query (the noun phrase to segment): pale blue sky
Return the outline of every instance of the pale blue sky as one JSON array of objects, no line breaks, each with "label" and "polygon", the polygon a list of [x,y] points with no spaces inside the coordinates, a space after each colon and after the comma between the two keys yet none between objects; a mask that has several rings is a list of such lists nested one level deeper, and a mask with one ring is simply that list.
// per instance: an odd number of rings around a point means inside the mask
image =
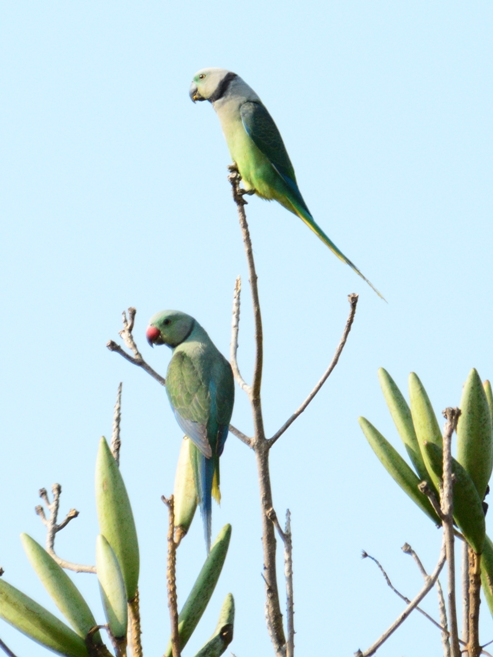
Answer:
[{"label": "pale blue sky", "polygon": [[[256,90],[277,122],[291,156],[305,200],[324,230],[388,299],[387,305],[300,222],[279,206],[252,197],[247,208],[257,262],[265,330],[264,412],[267,431],[272,435],[307,394],[331,358],[348,313],[347,293],[360,292],[359,311],[343,358],[323,391],[272,451],[273,498],[280,517],[288,506],[293,514],[297,654],[350,655],[372,643],[403,608],[371,563],[359,559],[362,548],[380,559],[402,592],[411,597],[421,586],[420,574],[399,547],[409,541],[431,571],[438,555],[440,534],[382,470],[357,425],[358,415],[366,416],[397,446],[397,439],[377,383],[377,368],[384,365],[405,391],[408,372],[418,372],[437,410],[459,403],[462,384],[472,366],[485,378],[493,376],[492,85],[493,9],[490,2],[380,1],[207,3],[15,1],[0,4],[0,103],[2,236],[0,242],[2,375],[0,380],[2,477],[0,564],[7,580],[53,610],[24,555],[18,537],[22,530],[43,542],[43,527],[33,512],[39,487],[63,484],[62,511],[75,507],[82,513],[57,539],[63,557],[92,564],[97,530],[93,494],[94,467],[99,435],[109,435],[117,384],[123,380],[122,469],[134,508],[143,558],[141,589],[145,654],[162,654],[168,635],[165,578],[166,514],[159,495],[171,493],[181,435],[160,385],[104,348],[108,339],[118,339],[121,310],[133,304],[138,310],[135,334],[146,358],[164,375],[169,358],[168,349],[148,349],[144,336],[148,318],[159,309],[176,308],[196,316],[225,355],[229,350],[232,291],[238,273],[244,282],[239,362],[247,379],[252,369],[252,326],[244,254],[226,176],[229,157],[216,116],[208,103],[192,105],[187,93],[192,75],[200,68],[217,65],[237,72]],[[213,631],[223,596],[231,590],[238,606],[232,650],[237,657],[272,655],[264,620],[258,492],[253,454],[231,435],[222,460],[223,504],[213,510],[213,535],[228,521],[234,526],[230,554],[213,600],[185,655],[191,655]],[[440,634],[424,619],[416,615],[378,653],[384,657],[440,654]],[[179,552],[179,597],[183,601],[204,558],[202,530],[197,521]],[[2,623],[0,637],[21,657],[48,654]],[[96,582],[80,574],[75,578],[103,622]],[[252,424],[240,389],[232,423],[248,433]],[[484,606],[482,641],[493,639],[493,624]],[[437,614],[433,595],[424,607]]]}]

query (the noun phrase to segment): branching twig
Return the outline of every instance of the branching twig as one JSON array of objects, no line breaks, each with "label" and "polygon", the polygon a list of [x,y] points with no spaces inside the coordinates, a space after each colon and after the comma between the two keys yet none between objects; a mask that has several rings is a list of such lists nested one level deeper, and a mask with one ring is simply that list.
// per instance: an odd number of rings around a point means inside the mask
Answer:
[{"label": "branching twig", "polygon": [[271,509],[268,515],[269,519],[273,522],[280,537],[284,544],[284,557],[285,569],[286,591],[287,631],[286,657],[293,657],[294,653],[294,637],[295,633],[294,626],[294,599],[293,576],[292,536],[291,529],[291,516],[289,508],[286,513],[286,522],[284,532],[281,527],[274,509]]},{"label": "branching twig", "polygon": [[[445,601],[442,588],[439,579],[436,580],[436,585],[439,603],[440,626],[442,637],[442,643],[444,650],[444,657],[450,657],[450,645],[448,625]],[[418,555],[407,542],[402,548],[403,552],[412,556],[426,582],[428,575]]]},{"label": "branching twig", "polygon": [[327,369],[312,391],[301,405],[283,425],[269,440],[269,447],[271,447],[308,406],[322,387],[336,366],[346,343],[354,320],[358,299],[358,294],[349,294],[348,298],[350,305],[350,311],[343,333],[342,337],[332,360]]},{"label": "branching twig", "polygon": [[[391,581],[390,578],[381,564],[376,558],[369,554],[365,551],[362,551],[362,558],[368,558],[374,562],[380,570],[387,584],[395,594],[407,604],[411,604],[411,600],[406,596],[399,592],[395,587]],[[445,628],[419,606],[415,608],[432,623],[438,628],[443,632]],[[425,581],[429,580],[427,574],[425,577]]]},{"label": "branching twig", "polygon": [[56,534],[68,525],[70,521],[78,516],[79,512],[72,508],[61,523],[57,524],[61,491],[61,484],[52,485],[53,501],[50,502],[46,489],[40,489],[39,494],[43,500],[49,512],[47,518],[42,506],[38,506],[34,509],[47,529],[46,546],[46,550],[61,567],[70,570],[77,572],[96,573],[96,566],[90,566],[73,563],[60,558],[55,552],[54,546]]},{"label": "branching twig", "polygon": [[404,611],[399,616],[396,620],[374,644],[364,652],[358,650],[355,654],[356,657],[369,657],[374,654],[378,649],[404,621],[433,587],[442,569],[446,559],[446,546],[444,537],[438,562],[433,573],[428,579],[425,585],[414,599],[408,605]]},{"label": "branching twig", "polygon": [[113,456],[118,466],[119,466],[119,458],[121,445],[120,434],[121,410],[122,383],[120,382],[117,393],[117,399],[115,404],[112,429],[111,450]]},{"label": "branching twig", "polygon": [[460,413],[460,409],[447,408],[444,412],[446,423],[443,436],[443,472],[441,492],[441,507],[444,538],[446,544],[448,577],[448,605],[450,629],[451,653],[452,657],[460,657],[460,649],[458,632],[456,602],[455,580],[454,537],[453,502],[453,489],[451,443],[452,435],[456,428]]},{"label": "branching twig", "polygon": [[172,494],[169,499],[164,496],[161,498],[168,508],[169,519],[167,539],[168,545],[167,578],[168,605],[170,615],[171,635],[172,657],[180,657],[180,645],[178,629],[178,607],[176,585],[176,550],[177,546],[174,539],[174,499]]}]

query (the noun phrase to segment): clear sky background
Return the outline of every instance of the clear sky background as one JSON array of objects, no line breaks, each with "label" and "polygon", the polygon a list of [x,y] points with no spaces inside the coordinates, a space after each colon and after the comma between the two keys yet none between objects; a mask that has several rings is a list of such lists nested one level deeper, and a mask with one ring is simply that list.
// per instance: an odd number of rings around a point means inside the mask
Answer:
[{"label": "clear sky background", "polygon": [[[0,562],[7,580],[52,610],[53,606],[27,562],[18,538],[23,530],[43,543],[45,530],[34,513],[39,488],[62,483],[62,513],[75,506],[81,514],[56,540],[60,556],[92,564],[97,530],[94,496],[94,467],[99,437],[110,434],[117,384],[123,380],[122,470],[134,509],[142,553],[141,595],[145,654],[162,655],[169,633],[165,580],[167,514],[159,496],[171,493],[181,436],[163,390],[154,380],[104,347],[121,329],[121,311],[133,304],[138,310],[135,335],[148,362],[164,375],[171,352],[146,346],[145,329],[150,315],[174,307],[195,316],[224,354],[229,352],[233,282],[240,273],[244,284],[239,358],[245,378],[251,378],[253,349],[251,312],[244,252],[226,174],[230,158],[211,105],[191,103],[187,93],[192,75],[200,68],[217,65],[237,72],[256,90],[277,122],[291,156],[305,200],[324,230],[387,298],[387,305],[298,220],[278,205],[251,198],[247,208],[257,264],[265,332],[264,411],[267,432],[272,435],[310,391],[332,357],[348,313],[347,294],[361,294],[355,324],[339,366],[315,401],[278,443],[271,455],[275,507],[280,517],[290,507],[293,525],[297,655],[350,655],[369,646],[404,608],[372,563],[359,557],[363,548],[382,561],[396,586],[410,598],[423,586],[418,570],[399,548],[409,541],[431,571],[438,557],[440,533],[384,472],[357,425],[357,417],[364,414],[398,447],[398,440],[379,388],[376,369],[385,366],[405,392],[409,371],[418,372],[437,411],[459,403],[462,385],[472,366],[485,378],[493,376],[492,83],[493,8],[490,2],[380,1],[208,3],[19,1],[0,4],[1,235],[0,239],[2,368],[0,380],[1,446]],[[213,509],[213,535],[228,521],[234,526],[231,548],[217,591],[185,654],[192,655],[213,631],[223,597],[231,590],[238,605],[232,651],[237,657],[273,655],[265,626],[259,505],[254,455],[232,435],[222,457],[222,505]],[[440,635],[427,620],[415,613],[378,653],[384,657],[440,654]],[[201,526],[197,518],[178,555],[179,599],[184,600],[205,557]],[[2,622],[0,636],[19,657],[47,654]],[[75,580],[103,623],[96,580],[79,574]],[[238,388],[233,423],[247,433],[252,425],[245,397]],[[482,642],[493,639],[493,622],[483,606]],[[437,617],[435,593],[423,605]]]}]

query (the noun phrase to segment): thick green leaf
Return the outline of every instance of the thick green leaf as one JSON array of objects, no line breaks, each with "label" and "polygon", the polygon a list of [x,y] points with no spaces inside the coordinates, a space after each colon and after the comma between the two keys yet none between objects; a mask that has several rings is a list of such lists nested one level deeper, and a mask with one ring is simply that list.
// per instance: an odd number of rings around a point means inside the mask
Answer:
[{"label": "thick green leaf", "polygon": [[406,493],[436,525],[440,525],[441,522],[428,499],[424,494],[419,491],[418,486],[421,480],[416,475],[409,466],[393,447],[373,425],[363,417],[359,417],[359,423],[370,445],[382,464],[393,478]]},{"label": "thick green leaf", "polygon": [[457,459],[470,475],[477,488],[480,498],[484,499],[485,492],[490,478],[493,466],[493,441],[491,416],[486,394],[477,371],[472,369],[464,386],[460,405],[461,413],[458,422],[457,430],[458,440],[458,448]]},{"label": "thick green leaf", "polygon": [[486,534],[483,551],[481,558],[481,579],[483,591],[491,614],[493,615],[493,543],[490,538]]},{"label": "thick green leaf", "polygon": [[139,574],[139,549],[135,524],[127,492],[118,465],[113,457],[104,437],[100,441],[96,467],[96,501],[100,532],[110,544],[117,558],[122,571],[127,593],[127,600],[133,600],[136,594]]},{"label": "thick green leaf", "polygon": [[128,620],[127,611],[127,603],[125,585],[118,560],[111,546],[104,536],[99,535],[96,540],[96,558],[97,572],[100,588],[102,602],[109,628],[113,636],[117,639],[122,639],[126,637]]},{"label": "thick green leaf", "polygon": [[[453,514],[455,522],[461,530],[466,540],[475,552],[479,554],[482,552],[485,539],[485,518],[481,501],[474,483],[470,476],[460,463],[452,458],[452,472],[454,476],[453,495]],[[424,447],[427,453],[429,461],[436,477],[441,481],[443,469],[443,449],[433,443],[425,442]]]},{"label": "thick green leaf", "polygon": [[192,443],[188,437],[184,436],[179,456],[175,478],[174,491],[174,524],[177,531],[176,535],[179,540],[185,536],[188,531],[193,519],[197,505],[197,495],[195,485],[192,462],[190,456],[190,448]]},{"label": "thick green leaf", "polygon": [[234,619],[235,609],[233,595],[228,593],[221,609],[219,620],[213,635],[194,657],[220,657],[226,650],[233,639]]},{"label": "thick green leaf", "polygon": [[43,607],[14,587],[0,578],[0,617],[33,640],[55,652],[68,657],[90,657],[83,639],[74,632],[66,625]]},{"label": "thick green leaf", "polygon": [[421,481],[425,480],[431,483],[429,475],[422,457],[421,452],[416,434],[410,409],[405,399],[392,378],[385,369],[380,368],[378,374],[381,387],[390,412],[398,432],[403,442],[408,454]]},{"label": "thick green leaf", "polygon": [[423,461],[430,476],[432,481],[436,485],[433,470],[428,460],[427,452],[423,446],[425,442],[430,442],[440,447],[442,446],[442,435],[432,406],[426,391],[419,378],[414,372],[409,375],[409,382],[410,404],[412,418]]},{"label": "thick green leaf", "polygon": [[[231,525],[227,524],[220,531],[212,547],[192,589],[179,615],[180,650],[184,647],[191,636],[204,612],[215,588],[221,572],[228,550],[232,530]],[[165,652],[165,657],[172,657],[171,642],[169,642]]]},{"label": "thick green leaf", "polygon": [[[97,624],[89,607],[74,583],[66,573],[38,543],[24,532],[21,537],[23,546],[32,566],[52,599],[75,631],[84,640],[90,630]],[[94,643],[101,643],[101,633],[97,632],[92,635]]]}]

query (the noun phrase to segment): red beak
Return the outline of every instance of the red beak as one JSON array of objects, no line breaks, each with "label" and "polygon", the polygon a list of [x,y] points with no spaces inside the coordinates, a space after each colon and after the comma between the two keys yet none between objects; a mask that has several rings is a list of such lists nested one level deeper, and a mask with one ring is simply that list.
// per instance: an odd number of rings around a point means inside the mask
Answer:
[{"label": "red beak", "polygon": [[156,328],[152,326],[149,326],[146,331],[146,334],[147,340],[150,346],[153,347],[155,343],[156,343],[160,336],[160,331]]}]

